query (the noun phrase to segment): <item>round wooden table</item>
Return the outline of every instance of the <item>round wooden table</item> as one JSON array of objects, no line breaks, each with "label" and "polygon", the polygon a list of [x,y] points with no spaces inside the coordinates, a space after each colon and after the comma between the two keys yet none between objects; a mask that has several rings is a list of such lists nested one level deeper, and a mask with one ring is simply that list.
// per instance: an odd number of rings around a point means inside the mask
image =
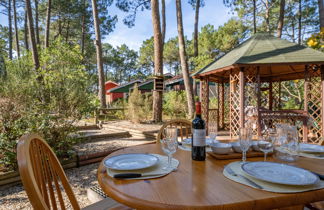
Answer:
[{"label": "round wooden table", "polygon": [[[218,160],[207,155],[206,161],[192,161],[191,156],[191,152],[179,150],[173,156],[180,161],[178,170],[160,178],[143,180],[120,180],[109,177],[104,166],[102,161],[98,170],[98,180],[101,187],[106,194],[117,201],[133,208],[140,209],[163,209],[167,208],[174,209],[206,209],[257,210],[270,209],[294,206],[292,209],[299,209],[304,204],[324,200],[324,189],[294,194],[283,194],[267,192],[249,187],[232,181],[223,176],[222,172],[225,165],[236,160]],[[159,144],[140,145],[119,150],[109,155],[110,156],[126,153],[154,153],[163,154]],[[324,174],[324,161],[312,159],[301,158],[295,165]],[[250,158],[247,160],[262,160],[262,158]]]}]

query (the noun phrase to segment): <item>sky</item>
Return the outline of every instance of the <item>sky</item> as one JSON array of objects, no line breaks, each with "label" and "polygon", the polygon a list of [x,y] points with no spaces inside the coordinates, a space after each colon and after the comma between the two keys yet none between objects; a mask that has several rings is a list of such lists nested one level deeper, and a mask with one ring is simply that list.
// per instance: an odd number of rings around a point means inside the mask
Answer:
[{"label": "sky", "polygon": [[[113,7],[111,11],[112,15],[117,14],[118,18],[118,22],[116,26],[115,31],[107,36],[104,41],[109,43],[114,46],[118,46],[124,43],[128,45],[131,49],[138,50],[141,45],[143,41],[149,38],[153,35],[153,29],[150,10],[143,11],[138,12],[136,18],[135,27],[129,28],[124,24],[122,20],[127,14]],[[229,19],[233,16],[229,8],[226,8],[223,4],[223,0],[205,0],[205,7],[200,8],[200,12],[199,29],[203,26],[207,24],[213,24],[216,28],[221,25],[222,25]],[[175,0],[166,0],[166,42],[169,38],[177,36],[177,26],[176,15]],[[187,37],[191,40],[194,27],[194,22],[195,12],[192,7],[192,6],[188,4],[188,0],[182,0],[183,23],[184,27],[184,32]]]},{"label": "sky", "polygon": [[[114,46],[118,46],[122,44],[128,45],[130,49],[139,50],[140,47],[143,41],[149,38],[153,35],[153,28],[151,18],[151,11],[149,10],[138,12],[136,17],[135,26],[130,28],[123,23],[122,19],[128,15],[125,13],[113,6],[109,11],[112,16],[117,14],[118,20],[115,30],[103,39],[103,43],[109,43]],[[199,29],[206,24],[212,24],[216,28],[224,23],[233,16],[230,9],[225,7],[222,0],[205,0],[205,6],[200,9]],[[166,0],[166,42],[169,38],[177,36],[177,26],[176,15],[175,0]],[[188,0],[182,0],[183,23],[184,27],[184,34],[191,40],[194,27],[194,20],[195,12],[192,7],[188,4]],[[7,25],[7,17],[1,14],[0,15],[0,24]]]}]

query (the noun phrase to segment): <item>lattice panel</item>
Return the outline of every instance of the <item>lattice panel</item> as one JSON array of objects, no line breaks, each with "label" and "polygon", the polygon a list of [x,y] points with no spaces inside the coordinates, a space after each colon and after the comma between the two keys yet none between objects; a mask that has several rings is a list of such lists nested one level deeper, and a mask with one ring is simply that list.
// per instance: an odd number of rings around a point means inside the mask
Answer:
[{"label": "lattice panel", "polygon": [[252,106],[256,107],[257,105],[257,86],[255,74],[254,72],[245,72],[245,85],[244,89],[245,99],[244,99],[245,101],[244,106]]},{"label": "lattice panel", "polygon": [[[244,73],[245,78],[244,95],[244,102],[245,116],[246,114],[247,108],[248,106],[257,108],[257,93],[258,89],[257,84],[257,80],[255,70],[254,68],[248,68]],[[256,128],[252,130],[254,136],[255,135],[257,134],[257,128],[255,127]],[[249,118],[245,117],[245,121],[244,124],[246,124]]]},{"label": "lattice panel", "polygon": [[219,118],[218,123],[219,123],[218,127],[220,128],[224,128],[224,116],[225,118],[224,113],[225,115],[224,108],[225,108],[224,105],[224,98],[225,100],[224,95],[225,94],[224,91],[225,91],[224,88],[224,83],[218,83],[218,92],[217,90],[218,96],[218,102]]},{"label": "lattice panel", "polygon": [[[322,109],[321,96],[321,91],[322,87],[321,86],[320,71],[319,69],[317,70],[312,67],[309,67],[307,73],[307,77],[305,81],[305,97],[307,101],[306,100],[305,106],[307,103],[307,109],[306,109],[312,121],[312,125],[309,129],[309,133],[310,133],[314,136],[318,137],[322,137],[322,131],[321,133],[322,128],[321,109]],[[318,143],[318,138],[311,138],[307,139],[312,143]]]},{"label": "lattice panel", "polygon": [[268,108],[269,106],[269,84],[268,82],[264,82],[262,83],[261,84],[260,100],[260,106],[264,108]]},{"label": "lattice panel", "polygon": [[230,133],[231,137],[240,135],[239,134],[240,122],[240,92],[239,77],[239,73],[231,73],[230,76]]},{"label": "lattice panel", "polygon": [[274,110],[280,110],[280,105],[281,89],[281,82],[279,81],[277,82],[272,82],[272,95],[273,99],[272,103],[273,101],[272,108]]},{"label": "lattice panel", "polygon": [[225,101],[224,99],[224,129],[226,130],[230,130],[230,86],[228,82],[227,84],[223,84],[225,85],[224,90],[224,95],[225,93],[224,97]]}]

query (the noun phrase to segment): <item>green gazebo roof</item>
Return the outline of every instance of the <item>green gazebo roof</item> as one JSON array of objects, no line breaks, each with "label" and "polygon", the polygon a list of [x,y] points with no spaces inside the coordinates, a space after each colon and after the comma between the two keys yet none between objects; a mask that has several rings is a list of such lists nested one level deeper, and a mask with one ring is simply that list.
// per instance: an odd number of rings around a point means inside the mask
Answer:
[{"label": "green gazebo roof", "polygon": [[218,77],[226,77],[226,73],[224,71],[244,66],[248,67],[251,66],[261,66],[261,76],[272,76],[288,74],[294,72],[298,73],[304,70],[304,65],[309,64],[324,64],[324,53],[318,51],[289,41],[272,36],[272,35],[260,33],[253,36],[235,48],[197,72],[192,76],[198,77],[212,74]]}]

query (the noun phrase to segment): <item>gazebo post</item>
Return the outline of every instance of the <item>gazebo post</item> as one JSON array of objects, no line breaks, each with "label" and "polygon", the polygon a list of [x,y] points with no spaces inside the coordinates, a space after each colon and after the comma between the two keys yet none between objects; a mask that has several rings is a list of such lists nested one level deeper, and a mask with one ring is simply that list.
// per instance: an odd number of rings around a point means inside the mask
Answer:
[{"label": "gazebo post", "polygon": [[281,81],[279,81],[279,86],[278,99],[278,104],[277,109],[280,110],[281,110]]},{"label": "gazebo post", "polygon": [[321,125],[322,123],[321,132],[321,137],[323,137],[324,135],[324,65],[320,65],[321,79],[321,116],[322,114],[321,119]]},{"label": "gazebo post", "polygon": [[[309,72],[308,65],[305,65],[305,74],[304,91],[304,112],[305,110],[307,114],[308,112],[308,96],[309,92],[308,88],[309,78],[310,77]],[[308,138],[308,131],[307,124],[306,126],[304,121],[303,126],[303,142],[307,142]]]},{"label": "gazebo post", "polygon": [[261,118],[260,114],[261,100],[261,89],[260,72],[260,68],[261,67],[257,66],[257,74],[256,72],[257,79],[256,77],[257,81],[257,132],[258,136],[261,136]]},{"label": "gazebo post", "polygon": [[217,83],[218,85],[218,101],[219,117],[218,121],[219,125],[218,123],[219,128],[223,129],[224,127],[224,82],[222,81],[221,83]]},{"label": "gazebo post", "polygon": [[[209,80],[208,76],[206,77],[204,77],[202,81],[201,79],[201,95],[202,113],[202,118],[205,120],[206,124],[207,125],[208,125],[208,118],[209,100]],[[207,127],[208,129],[208,126],[206,126]]]},{"label": "gazebo post", "polygon": [[269,110],[273,110],[273,86],[272,81],[270,78],[269,85]]},{"label": "gazebo post", "polygon": [[239,125],[240,123],[240,128],[244,128],[244,114],[245,104],[244,106],[245,99],[244,86],[245,88],[244,71],[244,67],[240,67],[239,76],[239,88],[240,86],[239,95],[239,102],[240,114]]}]

